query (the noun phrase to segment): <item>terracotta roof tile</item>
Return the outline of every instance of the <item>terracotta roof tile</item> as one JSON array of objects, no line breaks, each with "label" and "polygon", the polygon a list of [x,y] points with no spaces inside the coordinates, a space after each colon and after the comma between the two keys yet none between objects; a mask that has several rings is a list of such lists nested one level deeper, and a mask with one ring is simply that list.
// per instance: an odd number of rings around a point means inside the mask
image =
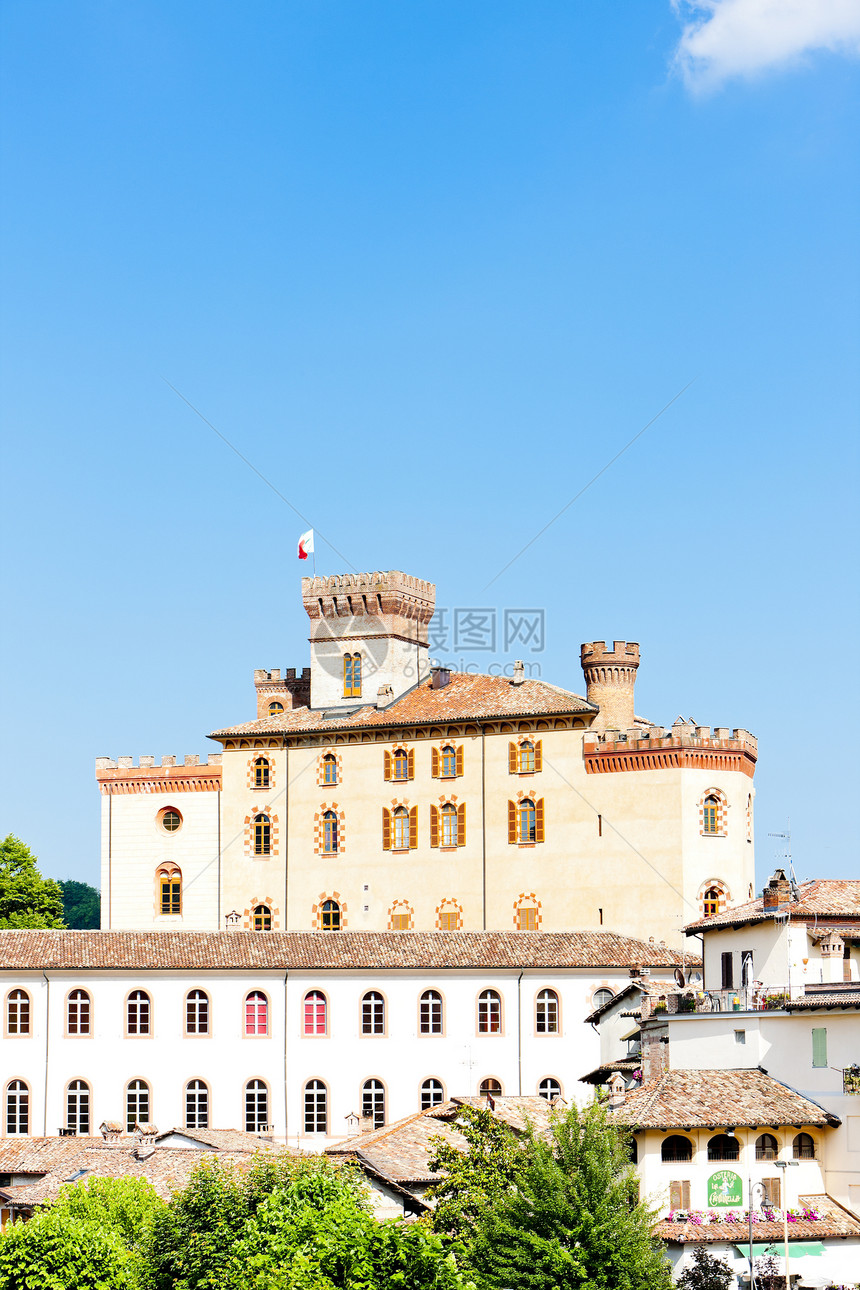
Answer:
[{"label": "terracotta roof tile", "polygon": [[315,710],[302,707],[257,720],[219,729],[212,733],[211,738],[222,739],[237,735],[310,733],[341,729],[397,726],[518,716],[564,714],[593,714],[598,709],[581,696],[540,680],[528,679],[516,686],[507,678],[478,674],[452,673],[449,685],[434,690],[429,681],[424,682],[381,711],[371,704],[346,712]]},{"label": "terracotta roof tile", "polygon": [[737,1070],[684,1070],[668,1072],[627,1097],[623,1104],[613,1109],[612,1114],[621,1122],[640,1129],[718,1128],[726,1126],[837,1125],[840,1119],[758,1068]]},{"label": "terracotta roof tile", "polygon": [[[832,1237],[860,1236],[860,1222],[826,1194],[799,1196],[800,1205],[815,1209],[821,1216],[820,1220],[791,1222],[789,1226],[789,1240],[805,1240]],[[725,1222],[694,1224],[688,1221],[681,1223],[664,1219],[655,1226],[654,1233],[661,1239],[677,1243],[709,1243],[722,1242],[748,1244],[748,1225],[744,1222],[729,1223]],[[783,1222],[779,1220],[774,1222],[753,1222],[753,1243],[777,1243],[781,1251],[783,1240]]]},{"label": "terracotta roof tile", "polygon": [[684,962],[683,954],[658,943],[645,942],[608,931],[538,932],[214,932],[52,931],[0,930],[0,962],[5,970],[93,970],[103,968],[134,970],[181,969],[319,970],[413,968],[546,968],[674,966]]},{"label": "terracotta roof tile", "polygon": [[817,918],[841,919],[846,917],[860,920],[860,880],[840,879],[817,879],[800,884],[798,890],[799,898],[778,910],[764,910],[762,897],[689,924],[684,930],[690,935],[708,928],[731,927],[773,919],[776,914],[784,915],[788,913],[792,919]]}]

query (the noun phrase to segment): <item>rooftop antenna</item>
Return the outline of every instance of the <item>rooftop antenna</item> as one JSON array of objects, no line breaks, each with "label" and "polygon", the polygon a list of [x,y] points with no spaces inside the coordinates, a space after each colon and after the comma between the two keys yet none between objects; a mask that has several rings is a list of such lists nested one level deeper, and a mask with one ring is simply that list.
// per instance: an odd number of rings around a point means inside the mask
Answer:
[{"label": "rooftop antenna", "polygon": [[799,900],[798,885],[792,859],[791,841],[790,818],[788,816],[786,832],[768,833],[769,837],[781,839],[784,845],[782,851],[777,857],[787,865],[793,900]]}]

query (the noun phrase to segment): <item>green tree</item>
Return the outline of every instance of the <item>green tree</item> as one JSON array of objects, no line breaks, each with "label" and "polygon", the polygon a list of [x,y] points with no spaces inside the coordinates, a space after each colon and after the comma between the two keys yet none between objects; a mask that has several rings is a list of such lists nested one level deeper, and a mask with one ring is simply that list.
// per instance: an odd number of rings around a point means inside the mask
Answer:
[{"label": "green tree", "polygon": [[[503,1169],[496,1168],[497,1153],[491,1153],[490,1186],[476,1186],[469,1209],[459,1210],[470,1227],[465,1236],[465,1265],[483,1290],[556,1290],[557,1286],[580,1290],[671,1290],[670,1266],[651,1234],[654,1215],[637,1199],[637,1182],[629,1162],[629,1134],[608,1122],[604,1103],[596,1101],[583,1110],[574,1107],[553,1119],[549,1137],[540,1137],[531,1129],[515,1142],[517,1161],[505,1153]],[[461,1171],[460,1178],[465,1184],[469,1175]],[[443,1218],[437,1210],[433,1223]]]},{"label": "green tree", "polygon": [[37,867],[36,858],[21,840],[10,834],[0,844],[0,928],[38,929],[43,928],[60,928],[64,927],[63,916],[62,888],[56,881],[42,877]]},{"label": "green tree", "polygon": [[0,1240],[0,1286],[5,1290],[106,1290],[137,1290],[141,1268],[141,1250],[147,1227],[163,1203],[146,1180],[96,1178],[64,1189],[55,1203],[37,1210],[30,1222],[8,1225]]},{"label": "green tree", "polygon": [[710,1254],[704,1245],[698,1245],[695,1249],[691,1265],[686,1268],[677,1283],[680,1290],[730,1290],[735,1281],[734,1274],[724,1261]]},{"label": "green tree", "polygon": [[202,1162],[183,1191],[178,1192],[150,1226],[140,1290],[375,1290],[465,1290],[467,1283],[460,1277],[453,1258],[427,1224],[378,1223],[372,1215],[362,1182],[352,1169],[337,1168],[324,1158],[303,1159],[272,1153],[259,1156],[247,1173],[215,1158]]},{"label": "green tree", "polygon": [[463,1106],[458,1121],[458,1129],[468,1145],[468,1151],[463,1152],[440,1136],[434,1140],[435,1153],[429,1164],[431,1171],[441,1174],[440,1181],[430,1190],[436,1204],[433,1215],[433,1226],[450,1240],[458,1250],[469,1241],[477,1220],[513,1188],[524,1168],[526,1161],[517,1137],[509,1127],[486,1109]]},{"label": "green tree", "polygon": [[72,929],[98,929],[100,925],[100,892],[90,885],[76,880],[68,879],[61,883],[63,909],[65,924]]}]

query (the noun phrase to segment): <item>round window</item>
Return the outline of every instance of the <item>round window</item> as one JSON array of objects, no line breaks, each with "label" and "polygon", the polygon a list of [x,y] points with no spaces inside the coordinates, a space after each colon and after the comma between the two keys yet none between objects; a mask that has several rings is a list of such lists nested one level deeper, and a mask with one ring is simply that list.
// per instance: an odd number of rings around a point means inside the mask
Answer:
[{"label": "round window", "polygon": [[163,830],[169,833],[173,833],[179,830],[183,822],[181,814],[175,808],[166,808],[159,813],[158,821]]}]

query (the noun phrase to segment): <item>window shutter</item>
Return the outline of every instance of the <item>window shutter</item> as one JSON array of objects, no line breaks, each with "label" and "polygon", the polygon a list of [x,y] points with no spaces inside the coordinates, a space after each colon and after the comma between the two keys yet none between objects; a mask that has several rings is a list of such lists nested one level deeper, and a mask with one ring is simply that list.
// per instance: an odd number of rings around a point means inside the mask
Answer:
[{"label": "window shutter", "polygon": [[780,1181],[779,1177],[773,1178],[764,1178],[762,1181],[765,1191],[765,1197],[766,1203],[779,1209],[781,1192]]},{"label": "window shutter", "polygon": [[673,1180],[670,1184],[670,1209],[674,1211],[683,1207],[681,1194],[682,1184]]},{"label": "window shutter", "polygon": [[409,843],[410,849],[417,848],[418,842],[418,808],[415,806],[409,810]]},{"label": "window shutter", "polygon": [[721,953],[722,988],[729,990],[734,988],[733,983],[733,953],[730,951]]},{"label": "window shutter", "polygon": [[438,748],[434,747],[431,750],[431,776],[438,778],[440,773],[440,757]]},{"label": "window shutter", "polygon": [[812,1028],[812,1063],[813,1067],[827,1067],[827,1033],[826,1028]]},{"label": "window shutter", "polygon": [[517,810],[515,801],[508,800],[508,839],[509,843],[516,843],[517,839]]},{"label": "window shutter", "polygon": [[391,780],[392,775],[391,766],[391,755],[389,751],[385,750],[384,753],[384,779],[387,781]]},{"label": "window shutter", "polygon": [[518,750],[516,744],[510,741],[509,746],[509,773],[513,774],[517,773],[518,767]]},{"label": "window shutter", "polygon": [[439,847],[439,813],[438,809],[435,805],[431,805],[430,810],[430,843],[431,847]]},{"label": "window shutter", "polygon": [[414,749],[409,749],[407,756],[407,772],[409,780],[414,778]]},{"label": "window shutter", "polygon": [[464,773],[464,745],[458,745],[456,751],[456,772],[457,776],[462,776]]},{"label": "window shutter", "polygon": [[681,1207],[689,1210],[690,1206],[690,1181],[686,1180],[681,1185]]},{"label": "window shutter", "polygon": [[391,811],[387,808],[383,808],[382,815],[382,845],[384,850],[389,850],[391,846]]},{"label": "window shutter", "polygon": [[458,846],[465,846],[466,838],[466,804],[462,803],[457,807],[458,841]]},{"label": "window shutter", "polygon": [[540,843],[544,842],[544,798],[536,799],[535,806],[535,839],[536,843]]},{"label": "window shutter", "polygon": [[536,740],[534,744],[534,766],[535,772],[540,772],[542,769],[542,740]]}]

